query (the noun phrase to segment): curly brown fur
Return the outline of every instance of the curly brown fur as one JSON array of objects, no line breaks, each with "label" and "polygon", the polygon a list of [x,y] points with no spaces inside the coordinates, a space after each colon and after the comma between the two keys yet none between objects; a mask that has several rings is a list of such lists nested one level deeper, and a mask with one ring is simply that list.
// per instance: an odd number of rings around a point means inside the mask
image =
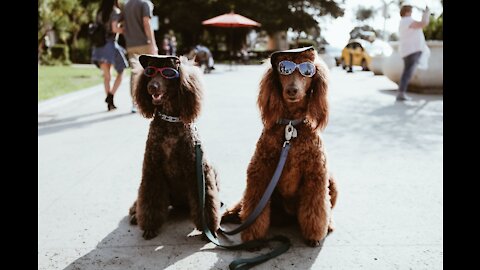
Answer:
[{"label": "curly brown fur", "polygon": [[[191,124],[197,117],[200,111],[202,88],[198,70],[183,59],[179,64],[170,59],[163,65],[178,68],[180,75],[178,79],[166,79],[158,75],[152,78],[147,77],[142,73],[135,92],[135,100],[142,115],[147,118],[154,118],[151,122],[145,149],[142,173],[142,177],[137,199],[129,211],[131,224],[138,224],[143,233],[144,239],[150,239],[156,236],[160,227],[167,220],[168,207],[183,209],[189,209],[191,218],[198,230],[203,230],[200,212],[196,179],[195,156],[194,144],[195,140],[195,131]],[[205,213],[207,224],[210,230],[215,233],[219,226],[219,216],[220,202],[218,196],[218,186],[216,173],[213,168],[204,158],[203,167],[206,184],[206,198]],[[174,123],[165,121],[155,116],[157,112],[167,115],[181,118],[182,122]]]},{"label": "curly brown fur", "polygon": [[[328,80],[328,69],[314,50],[298,53],[280,54],[275,60],[274,68],[269,66],[260,83],[260,90],[257,102],[260,110],[264,128],[256,146],[256,150],[247,169],[247,183],[243,198],[223,215],[222,221],[228,221],[245,220],[257,205],[274,173],[285,138],[285,126],[275,123],[280,119],[296,119],[305,118],[308,122],[297,125],[298,137],[291,140],[289,154],[280,179],[270,201],[263,211],[252,225],[243,231],[241,237],[243,241],[265,238],[271,223],[279,223],[298,222],[302,234],[307,244],[311,246],[318,246],[329,231],[333,231],[333,222],[331,212],[337,197],[337,190],[334,178],[328,172],[324,145],[320,136],[320,132],[326,126],[328,119],[328,104],[327,100]],[[280,60],[288,60],[298,63],[308,61],[313,62],[316,67],[316,74],[311,78],[303,77],[297,69],[292,75],[279,75],[276,66]]]}]

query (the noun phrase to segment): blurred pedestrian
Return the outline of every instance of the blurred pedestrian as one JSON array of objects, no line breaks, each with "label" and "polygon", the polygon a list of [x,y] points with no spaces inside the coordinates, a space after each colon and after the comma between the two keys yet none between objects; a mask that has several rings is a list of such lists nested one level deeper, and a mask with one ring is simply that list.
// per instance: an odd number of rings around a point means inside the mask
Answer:
[{"label": "blurred pedestrian", "polygon": [[171,34],[170,36],[169,43],[169,47],[170,51],[169,54],[175,56],[176,56],[177,47],[177,43],[175,35]]},{"label": "blurred pedestrian", "polygon": [[196,64],[200,67],[205,66],[204,71],[204,73],[209,73],[214,69],[214,61],[213,56],[210,50],[205,46],[199,44],[192,48],[191,53],[190,53],[195,59]]},{"label": "blurred pedestrian", "polygon": [[[123,70],[129,65],[125,56],[125,49],[118,44],[118,35],[124,31],[119,25],[120,9],[119,10],[118,0],[102,0],[99,10],[97,12],[96,20],[97,24],[102,24],[105,28],[105,45],[98,47],[94,46],[92,52],[92,62],[102,70],[104,79],[104,87],[106,95],[105,101],[107,104],[108,111],[115,109],[114,100],[114,96],[122,80]],[[112,64],[117,73],[115,80],[112,86],[110,86],[111,76],[111,68]]]},{"label": "blurred pedestrian", "polygon": [[139,70],[141,70],[141,66],[137,58],[142,54],[158,55],[158,49],[153,30],[151,26],[151,19],[153,16],[153,3],[149,0],[127,0],[121,15],[121,21],[123,21],[124,27],[124,35],[127,49],[128,57],[132,70],[130,84],[130,91],[132,99],[132,114],[138,111],[134,99],[134,94],[133,94],[135,83],[135,79],[138,75]]},{"label": "blurred pedestrian", "polygon": [[162,44],[161,49],[159,53],[160,54],[164,55],[168,55],[170,51],[169,43],[169,39],[168,35],[164,35],[164,37],[162,41]]},{"label": "blurred pedestrian", "polygon": [[401,101],[410,100],[411,98],[406,95],[407,89],[409,82],[412,77],[414,72],[420,61],[420,60],[423,53],[423,61],[427,61],[429,53],[428,47],[426,46],[425,39],[422,29],[429,24],[429,10],[428,5],[424,10],[421,21],[414,20],[411,16],[413,7],[410,1],[404,1],[401,6],[400,13],[401,18],[399,26],[399,52],[404,62],[404,67],[399,84],[398,94],[397,95],[396,100]]}]

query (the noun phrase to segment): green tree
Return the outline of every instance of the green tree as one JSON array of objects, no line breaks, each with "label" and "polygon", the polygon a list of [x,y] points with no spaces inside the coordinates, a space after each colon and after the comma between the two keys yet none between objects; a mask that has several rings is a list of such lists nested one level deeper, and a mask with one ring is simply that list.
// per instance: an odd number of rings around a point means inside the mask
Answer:
[{"label": "green tree", "polygon": [[[168,0],[153,0],[155,7],[154,13],[160,17],[160,32],[166,33],[169,28],[180,34],[179,45],[189,46],[199,42],[202,36],[207,36],[215,40],[221,35],[229,37],[226,29],[207,28],[211,35],[203,33],[206,28],[200,23],[204,20],[232,11],[252,19],[261,23],[261,28],[270,34],[280,31],[285,31],[291,28],[295,31],[309,31],[312,29],[320,31],[316,17],[321,16],[330,15],[336,18],[344,15],[344,9],[339,6],[340,1],[326,0],[312,0],[308,1],[300,0],[264,0],[262,1],[252,0],[178,0],[174,1]],[[248,33],[243,29],[235,29],[235,35]],[[168,18],[168,24],[165,23],[165,18]]]},{"label": "green tree", "polygon": [[55,32],[63,43],[67,43],[69,38],[73,37],[73,44],[77,41],[79,31],[83,25],[94,19],[95,14],[98,7],[99,0],[50,0],[39,0],[38,34],[39,38],[39,42],[45,35],[48,30],[54,30]]},{"label": "green tree", "polygon": [[284,31],[291,29],[295,32],[297,32],[297,46],[300,38],[300,33],[304,32],[313,36],[320,36],[320,30],[318,17],[329,15],[336,18],[344,15],[344,9],[335,1],[319,0],[305,1],[301,0],[279,1],[271,0],[258,2],[250,0],[252,8],[245,12],[251,12],[251,16],[258,19],[262,24],[262,28],[270,35],[271,35],[278,31]]},{"label": "green tree", "polygon": [[262,1],[248,0],[232,1],[231,2],[237,3],[234,9],[262,23],[262,29],[266,30],[269,34],[291,28],[295,31],[307,31],[312,28],[319,30],[318,22],[315,17],[329,15],[335,18],[344,15],[344,9],[340,7],[336,1],[328,0],[313,0],[309,1],[299,0],[266,0]]},{"label": "green tree", "polygon": [[369,8],[361,6],[357,9],[356,14],[356,19],[362,22],[373,18],[375,14],[373,8]]},{"label": "green tree", "polygon": [[443,40],[443,13],[437,18],[435,18],[432,14],[430,17],[429,23],[423,30],[425,37],[426,40]]},{"label": "green tree", "polygon": [[70,35],[71,22],[69,18],[69,14],[73,11],[78,0],[39,0],[39,37],[43,37],[48,30],[54,30],[60,39],[65,43]]},{"label": "green tree", "polygon": [[372,33],[376,35],[374,36],[378,36],[378,31],[377,31],[372,27],[368,25],[364,25],[362,26],[357,26],[352,29],[349,34],[351,39],[362,39],[369,40],[370,36],[369,34]]},{"label": "green tree", "polygon": [[69,47],[76,46],[78,41],[78,37],[82,27],[94,18],[100,0],[39,0],[38,5],[38,49],[39,57],[43,53],[44,39],[49,31],[53,31],[58,38],[61,44],[65,44]]}]

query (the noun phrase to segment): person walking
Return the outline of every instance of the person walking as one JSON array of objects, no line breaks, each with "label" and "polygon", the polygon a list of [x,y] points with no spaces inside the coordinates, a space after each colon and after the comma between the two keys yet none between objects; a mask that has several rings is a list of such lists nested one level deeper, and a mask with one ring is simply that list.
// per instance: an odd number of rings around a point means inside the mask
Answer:
[{"label": "person walking", "polygon": [[214,66],[214,60],[211,52],[208,47],[198,44],[192,49],[190,53],[192,56],[192,58],[195,57],[195,62],[199,65],[197,66],[202,67],[202,65],[205,65],[204,73],[210,73],[212,69],[213,70],[215,69]]},{"label": "person walking", "polygon": [[170,35],[169,44],[169,48],[170,50],[169,55],[171,55],[176,56],[177,52],[177,43],[175,35],[173,33],[171,34]]},{"label": "person walking", "polygon": [[169,43],[169,39],[168,35],[164,35],[164,37],[162,41],[161,50],[159,50],[159,53],[163,55],[169,55],[170,50]]},{"label": "person walking", "polygon": [[410,100],[411,98],[406,95],[408,85],[411,78],[422,57],[424,61],[428,60],[429,51],[427,45],[426,47],[425,38],[422,29],[429,24],[429,10],[428,5],[424,10],[421,21],[414,20],[411,16],[413,6],[409,1],[405,1],[401,6],[400,12],[401,20],[399,26],[399,52],[404,62],[404,67],[399,84],[398,94],[397,95],[396,100],[401,101]]},{"label": "person walking", "polygon": [[134,99],[134,95],[135,79],[138,75],[139,70],[141,70],[141,66],[138,59],[141,54],[145,54],[158,55],[158,49],[153,30],[151,26],[151,19],[153,15],[153,3],[149,0],[128,0],[125,4],[121,16],[120,21],[123,22],[125,42],[128,56],[128,60],[132,69],[130,81],[130,91],[132,99],[132,114],[138,111]]},{"label": "person walking", "polygon": [[[104,87],[106,95],[105,101],[107,104],[108,111],[115,109],[114,100],[114,96],[120,85],[122,80],[123,70],[129,65],[125,56],[126,50],[118,44],[118,36],[124,31],[118,24],[120,13],[118,2],[118,0],[102,0],[100,7],[97,13],[96,20],[97,24],[101,24],[105,29],[105,44],[102,46],[93,46],[92,55],[92,62],[102,70],[104,79]],[[112,86],[110,86],[111,76],[111,70],[112,64],[117,73],[115,80]]]}]

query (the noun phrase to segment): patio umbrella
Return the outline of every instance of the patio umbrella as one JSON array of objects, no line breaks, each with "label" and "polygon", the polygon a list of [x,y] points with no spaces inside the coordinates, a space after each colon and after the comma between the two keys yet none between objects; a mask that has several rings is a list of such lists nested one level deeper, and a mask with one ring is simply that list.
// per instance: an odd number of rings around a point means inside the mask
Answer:
[{"label": "patio umbrella", "polygon": [[[231,28],[231,45],[230,52],[232,55],[233,47],[233,28],[250,27],[257,27],[261,26],[261,24],[248,18],[241,15],[237,14],[232,11],[232,12],[217,16],[213,18],[203,21],[202,24],[208,26]],[[230,60],[232,61],[232,57]]]},{"label": "patio umbrella", "polygon": [[203,25],[207,25],[219,27],[232,27],[230,28],[239,27],[250,27],[261,26],[261,24],[248,18],[238,14],[235,14],[232,10],[232,12],[217,16],[213,18],[206,20],[202,22]]}]

